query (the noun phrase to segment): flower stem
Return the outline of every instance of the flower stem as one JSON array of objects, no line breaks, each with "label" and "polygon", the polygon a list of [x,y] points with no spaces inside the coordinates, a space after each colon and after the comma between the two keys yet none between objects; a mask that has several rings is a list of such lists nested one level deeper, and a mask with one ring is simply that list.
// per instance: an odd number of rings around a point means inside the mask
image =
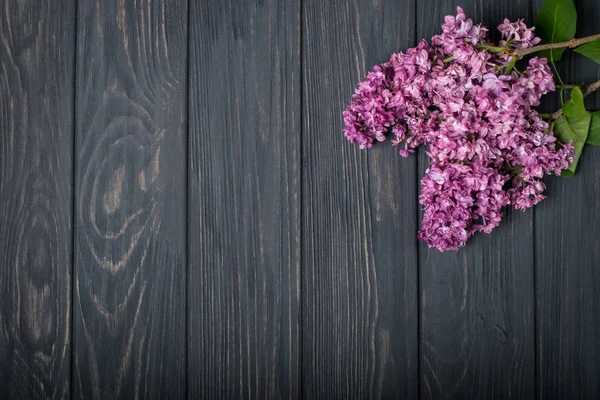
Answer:
[{"label": "flower stem", "polygon": [[553,124],[556,120],[558,120],[562,114],[562,108],[551,114],[550,120],[552,121]]},{"label": "flower stem", "polygon": [[556,43],[552,43],[534,46],[529,48],[523,49],[519,49],[515,50],[513,54],[517,57],[521,58],[526,55],[540,51],[551,49],[564,48],[574,48],[593,41],[600,39],[600,34],[590,36],[581,38],[574,38],[568,41]]},{"label": "flower stem", "polygon": [[504,47],[491,46],[484,43],[480,43],[476,46],[479,47],[481,49],[490,51],[491,52],[500,52],[508,50]]},{"label": "flower stem", "polygon": [[[582,88],[582,90],[584,97],[594,92],[599,89],[600,89],[600,80],[593,83],[586,85],[562,85],[565,86],[571,86],[578,87]],[[562,114],[562,108],[561,108],[550,115],[550,120],[553,121],[557,120]],[[563,90],[565,89],[560,89]]]},{"label": "flower stem", "polygon": [[511,61],[507,64],[507,67],[505,73],[506,75],[510,75],[511,72],[516,63],[517,59],[516,57],[513,57]]},{"label": "flower stem", "polygon": [[568,89],[581,88],[585,86],[581,84],[580,84],[563,84],[559,85],[555,85],[557,89]]},{"label": "flower stem", "polygon": [[[559,82],[561,86],[565,84],[564,83],[557,68],[555,64],[552,55],[549,60],[557,78],[558,78]],[[562,98],[562,92],[561,94],[561,100]]]},{"label": "flower stem", "polygon": [[586,85],[584,86],[585,90],[584,88],[583,93],[584,97],[590,94],[599,89],[600,89],[600,80],[588,85]]}]

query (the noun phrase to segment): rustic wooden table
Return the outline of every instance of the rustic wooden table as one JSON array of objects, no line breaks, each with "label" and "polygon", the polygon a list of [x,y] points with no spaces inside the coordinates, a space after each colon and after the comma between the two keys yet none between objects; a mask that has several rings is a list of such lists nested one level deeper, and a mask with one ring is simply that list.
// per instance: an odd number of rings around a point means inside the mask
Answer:
[{"label": "rustic wooden table", "polygon": [[[358,82],[373,65],[439,31],[443,17],[461,3],[468,15],[493,29],[505,17],[531,20],[543,0],[360,0],[348,1],[294,0],[184,1],[0,0],[0,399],[68,398],[95,399],[130,398],[324,398],[600,398],[600,175],[600,152],[586,148],[576,177],[546,179],[548,200],[527,213],[509,211],[505,221],[492,235],[479,234],[459,252],[440,253],[415,240],[419,223],[418,182],[426,167],[424,152],[402,160],[389,145],[362,151],[343,140],[341,114]],[[580,35],[597,33],[600,10],[598,0],[578,0]],[[597,81],[598,65],[570,56],[560,69],[574,81]],[[588,104],[600,109],[600,97],[595,93]]]}]

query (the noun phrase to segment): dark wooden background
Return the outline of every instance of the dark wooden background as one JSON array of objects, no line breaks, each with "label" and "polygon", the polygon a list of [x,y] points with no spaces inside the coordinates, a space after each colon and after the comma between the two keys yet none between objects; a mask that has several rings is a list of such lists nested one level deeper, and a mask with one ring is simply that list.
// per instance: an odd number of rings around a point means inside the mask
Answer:
[{"label": "dark wooden background", "polygon": [[[418,181],[427,164],[423,153],[402,160],[388,144],[363,152],[343,139],[341,113],[358,83],[373,65],[433,34],[459,2],[473,19],[494,28],[505,17],[531,20],[544,0],[284,0],[136,0],[0,0],[0,399],[224,398],[228,399],[467,398],[600,398],[600,153],[586,148],[576,177],[546,179],[548,200],[524,213],[511,211],[492,235],[479,234],[458,252],[440,253],[415,240],[419,224]],[[570,81],[596,81],[600,74],[594,63],[571,56],[559,67]],[[581,36],[599,32],[600,8],[597,0],[577,0]],[[600,109],[600,96],[594,95],[587,105]],[[556,109],[552,99],[544,107]]]}]

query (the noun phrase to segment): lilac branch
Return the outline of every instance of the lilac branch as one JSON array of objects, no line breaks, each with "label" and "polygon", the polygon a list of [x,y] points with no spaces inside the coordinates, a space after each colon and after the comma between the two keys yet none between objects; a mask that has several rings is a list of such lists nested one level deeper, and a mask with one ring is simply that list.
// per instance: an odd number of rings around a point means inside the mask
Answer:
[{"label": "lilac branch", "polygon": [[[600,80],[599,80],[595,82],[587,85],[565,85],[562,87],[581,87],[582,91],[584,97],[594,92],[599,89],[600,89]],[[562,108],[561,108],[550,115],[550,120],[553,121],[557,120],[562,114]]]},{"label": "lilac branch", "polygon": [[600,39],[600,34],[594,35],[582,38],[574,38],[568,41],[563,42],[540,45],[535,46],[523,49],[516,49],[513,54],[517,57],[521,58],[529,54],[541,51],[550,49],[565,48],[574,48],[593,41]]}]

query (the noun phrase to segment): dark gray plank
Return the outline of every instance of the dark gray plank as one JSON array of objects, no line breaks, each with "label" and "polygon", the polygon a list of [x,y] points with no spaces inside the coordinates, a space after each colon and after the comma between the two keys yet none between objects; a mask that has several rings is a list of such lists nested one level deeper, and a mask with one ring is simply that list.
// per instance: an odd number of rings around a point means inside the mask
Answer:
[{"label": "dark gray plank", "polygon": [[190,398],[299,398],[300,240],[300,88],[299,1],[230,1],[217,8],[211,1],[193,1],[190,12],[190,93],[189,236],[190,265],[189,286],[189,324],[188,358]]},{"label": "dark gray plank", "polygon": [[417,229],[416,157],[402,159],[388,141],[367,151],[349,143],[344,139],[342,113],[358,84],[375,64],[388,61],[391,54],[414,44],[414,1],[389,1],[323,2],[316,0],[303,0],[303,118],[302,221],[303,377],[305,398],[415,398],[418,390]]},{"label": "dark gray plank", "polygon": [[186,0],[168,0],[129,2],[102,2],[80,0],[78,10],[76,161],[76,274],[74,322],[74,397],[89,399],[132,398],[183,398],[186,392],[185,251],[186,124],[187,6]]},{"label": "dark gray plank", "polygon": [[[576,175],[572,178],[554,178],[547,181],[548,198],[536,211],[536,268],[538,347],[537,361],[538,367],[539,398],[547,399],[600,398],[600,271],[600,215],[596,212],[600,207],[600,150],[590,146],[584,150]],[[584,58],[567,51],[563,62],[558,63],[565,83],[593,82],[600,79],[599,66]],[[600,9],[596,0],[580,0],[576,2],[578,10],[578,36],[597,34]],[[600,110],[600,96],[596,94],[585,100],[589,110]],[[537,8],[543,3],[537,0]],[[554,102],[554,110],[560,105]]]},{"label": "dark gray plank", "polygon": [[51,399],[68,398],[70,394],[72,226],[72,183],[74,63],[75,39],[75,2],[70,0],[60,1],[18,1],[0,0],[0,29],[0,342],[0,399]]},{"label": "dark gray plank", "polygon": [[[469,241],[466,247],[456,252],[441,253],[421,242],[420,251],[421,317],[421,397],[426,398],[531,398],[534,394],[534,298],[533,265],[533,212],[508,211],[503,222],[491,235],[479,234]],[[475,23],[483,22],[490,30],[493,39],[497,39],[496,27],[506,16],[512,20],[525,17],[528,22],[532,20],[528,1],[519,0],[467,1],[445,0],[425,0],[417,3],[418,37],[430,38],[432,34],[440,32],[444,15],[455,14],[455,6],[460,4]],[[424,174],[428,161],[422,151],[419,155],[420,177]]]}]

